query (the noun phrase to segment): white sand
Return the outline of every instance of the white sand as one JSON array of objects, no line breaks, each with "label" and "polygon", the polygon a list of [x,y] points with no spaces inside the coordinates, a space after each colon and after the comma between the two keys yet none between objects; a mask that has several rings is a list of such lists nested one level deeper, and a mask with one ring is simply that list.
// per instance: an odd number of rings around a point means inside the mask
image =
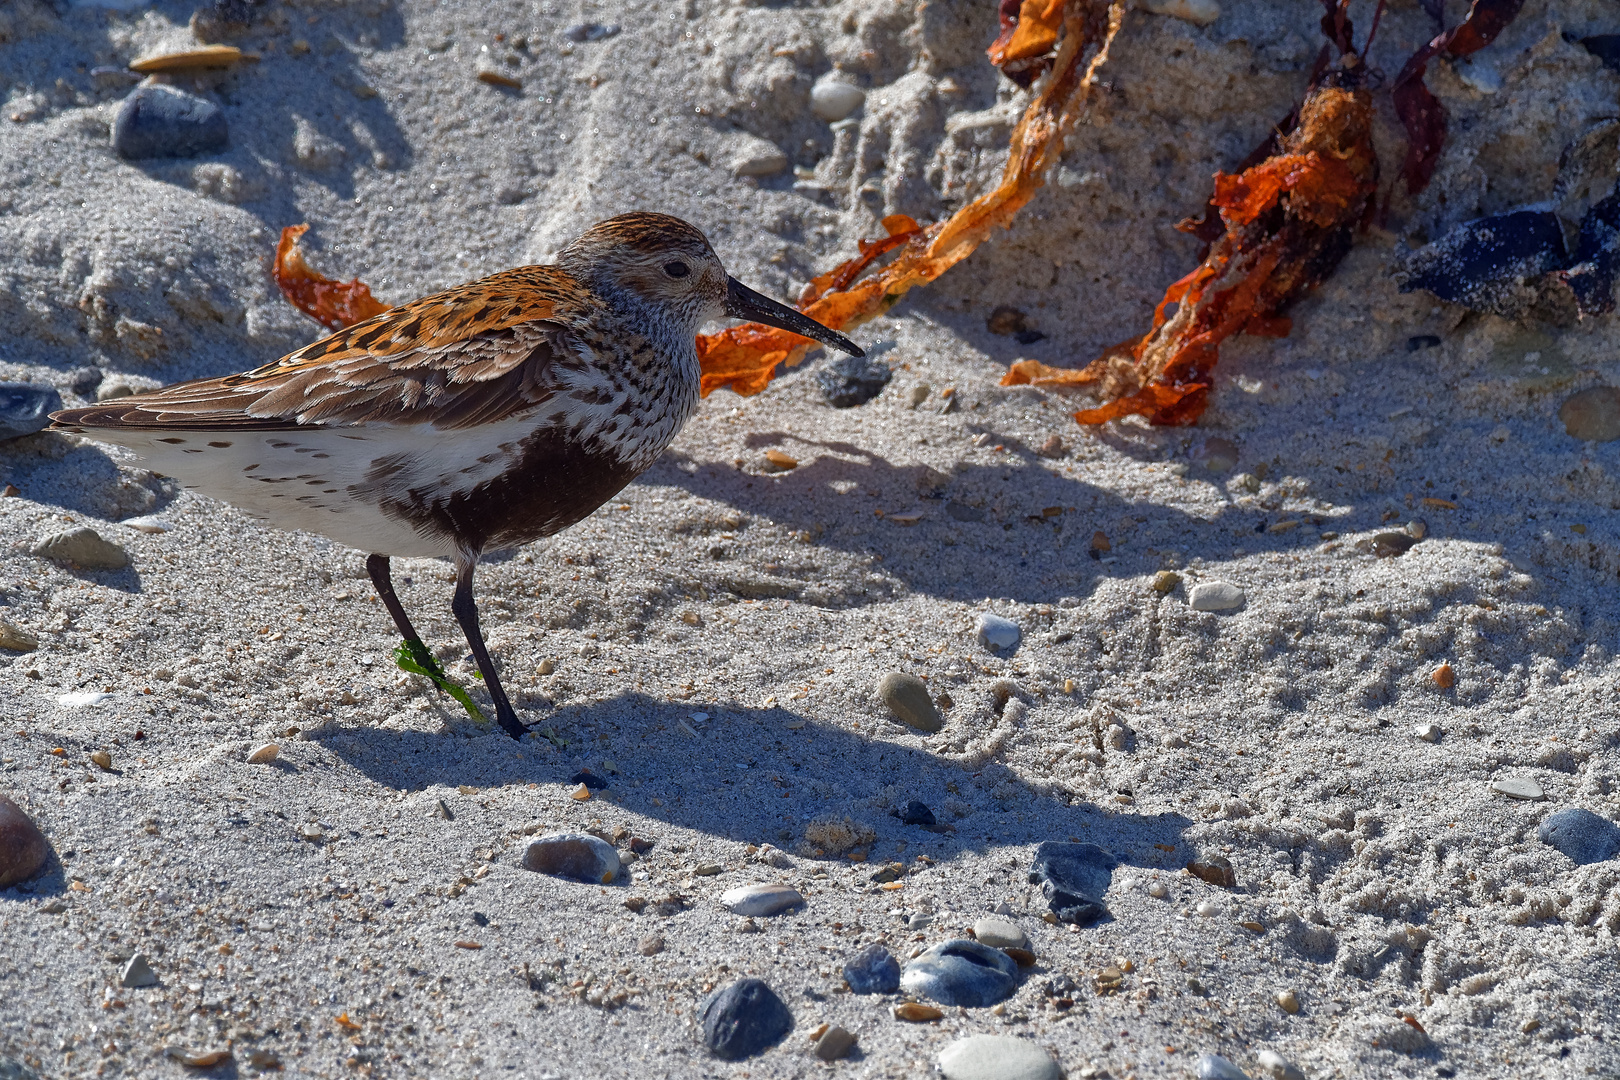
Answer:
[{"label": "white sand", "polygon": [[[478,585],[489,638],[521,714],[549,718],[556,744],[482,731],[388,661],[396,637],[353,551],[260,527],[72,440],[46,434],[1,446],[4,617],[40,635],[39,652],[0,656],[0,785],[34,815],[60,858],[30,889],[0,892],[0,1060],[28,1060],[42,1076],[181,1075],[164,1046],[276,1053],[289,1076],[777,1077],[821,1075],[804,1036],[826,1019],[860,1035],[847,1075],[917,1077],[960,1034],[1001,1031],[1037,1040],[1075,1076],[1187,1077],[1197,1052],[1221,1052],[1249,1070],[1269,1046],[1314,1076],[1572,1076],[1620,1074],[1620,863],[1578,867],[1534,838],[1538,820],[1561,805],[1620,815],[1615,588],[1620,562],[1620,445],[1572,441],[1555,412],[1574,389],[1619,379],[1612,318],[1519,326],[1395,291],[1397,243],[1549,195],[1560,147],[1613,108],[1620,80],[1560,33],[1615,32],[1612,4],[1534,0],[1489,53],[1504,89],[1488,96],[1431,67],[1455,132],[1431,189],[1414,202],[1401,193],[1328,284],[1296,307],[1293,337],[1229,343],[1211,408],[1198,429],[1076,428],[1063,401],[994,384],[1015,357],[1076,365],[1142,328],[1163,287],[1194,265],[1197,242],[1171,228],[1298,98],[1320,40],[1315,6],[1234,1],[1211,28],[1135,13],[1115,50],[1108,92],[1016,229],[858,335],[899,369],[882,397],[857,410],[831,410],[806,371],[749,400],[717,393],[657,467],[576,530],[483,567]],[[1,56],[0,191],[0,376],[68,385],[83,364],[142,386],[261,364],[318,335],[267,280],[278,228],[309,220],[314,261],[396,302],[549,253],[586,223],[626,208],[666,209],[700,224],[740,279],[787,297],[895,211],[934,219],[993,181],[1022,101],[985,62],[990,0],[785,7],[721,3],[282,4],[243,41],[263,62],[211,82],[231,125],[231,149],[200,161],[124,164],[107,147],[119,89],[94,90],[89,69],[189,43],[184,4],[109,13],[13,0]],[[886,1001],[844,994],[838,968],[864,942],[884,940],[902,959],[1006,903],[1040,960],[1002,1014],[954,1010],[933,1026],[898,1023]],[[1110,922],[1084,932],[1046,925],[1023,875],[1034,843],[1075,836],[1118,854]],[[740,1066],[709,1059],[692,1026],[703,992],[744,972],[773,984],[799,1024],[783,1046]],[[573,886],[518,868],[525,832],[589,826],[655,840],[630,888]],[[400,595],[457,676],[469,677],[444,564],[402,562]],[[872,699],[881,673],[912,670],[956,700],[940,736],[907,734]],[[130,571],[75,574],[26,553],[34,540],[71,525],[90,525],[132,552]],[[848,819],[876,834],[858,865],[830,850],[780,869],[749,861],[749,843],[799,851],[814,818]],[[780,878],[808,894],[806,906],[743,935],[715,900],[727,887]],[[807,110],[809,85],[836,61],[872,90],[857,124],[836,135]],[[827,191],[731,176],[746,131],[779,145]],[[1390,10],[1370,59],[1390,78],[1433,27],[1416,4]],[[1017,620],[1025,643],[1008,659],[976,646],[971,626],[986,609]],[[1020,306],[1047,340],[1023,347],[984,328],[996,304]],[[1188,586],[1218,578],[1247,593],[1230,615],[1190,611]],[[1420,517],[1429,537],[1402,558],[1375,560],[1366,541]],[[1193,853],[1228,853],[1240,887],[1221,891],[1180,871]],[[939,836],[901,825],[889,811],[915,797],[956,830]],[[1388,188],[1404,146],[1383,93],[1378,141]],[[1239,477],[1196,463],[1210,435],[1240,443]],[[583,19],[625,26],[617,38],[563,48],[560,30]],[[160,986],[118,990],[121,959],[148,954]],[[606,794],[573,803],[568,776],[617,769]],[[1099,998],[1092,979],[1118,957],[1135,964],[1119,994]],[[1547,801],[1507,802],[1490,781],[1533,776]],[[870,873],[892,859],[913,868],[900,891],[874,891]],[[622,903],[679,892],[691,907],[666,918]],[[992,682],[1015,679],[1028,705],[995,712]],[[522,78],[521,93],[475,82],[481,62]],[[633,995],[617,1010],[577,999],[604,986]],[[146,535],[115,522],[152,512],[174,528]],[[276,764],[247,765],[248,747],[275,738]],[[798,470],[767,473],[767,446],[801,460]],[[57,704],[79,690],[112,694],[94,708]],[[1168,597],[1148,585],[1166,567],[1185,577]],[[1054,432],[1069,448],[1059,461],[1032,453]],[[1087,557],[1095,530],[1111,538],[1109,563]],[[1444,693],[1428,677],[1445,660],[1458,678]],[[1407,354],[1414,334],[1440,334],[1442,347]],[[1272,997],[1292,987],[1304,1008],[1287,1016]]]}]

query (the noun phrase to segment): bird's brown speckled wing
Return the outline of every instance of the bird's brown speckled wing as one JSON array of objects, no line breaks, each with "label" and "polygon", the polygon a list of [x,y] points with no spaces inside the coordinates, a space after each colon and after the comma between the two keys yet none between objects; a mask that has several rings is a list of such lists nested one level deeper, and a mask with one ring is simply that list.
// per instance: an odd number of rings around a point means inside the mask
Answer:
[{"label": "bird's brown speckled wing", "polygon": [[96,405],[53,414],[59,428],[168,428],[198,430],[268,430],[312,425],[347,426],[369,423],[430,423],[440,429],[465,428],[499,421],[532,410],[552,394],[548,371],[557,363],[575,362],[570,340],[592,311],[591,295],[558,267],[534,266],[514,269],[394,308],[309,345],[258,369],[227,377],[196,380]]}]

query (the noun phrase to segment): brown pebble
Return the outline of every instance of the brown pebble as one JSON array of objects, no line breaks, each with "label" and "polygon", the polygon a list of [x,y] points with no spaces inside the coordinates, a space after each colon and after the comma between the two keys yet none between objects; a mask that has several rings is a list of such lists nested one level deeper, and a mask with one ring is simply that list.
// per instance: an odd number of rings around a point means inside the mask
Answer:
[{"label": "brown pebble", "polygon": [[898,1019],[911,1022],[927,1022],[939,1020],[944,1016],[942,1011],[933,1007],[914,1002],[905,1002],[895,1007],[894,1016]]},{"label": "brown pebble", "polygon": [[1232,888],[1236,886],[1235,874],[1229,860],[1220,855],[1207,855],[1196,858],[1187,864],[1187,870],[1208,883],[1225,888]]},{"label": "brown pebble", "polygon": [[1289,989],[1278,992],[1275,996],[1275,1000],[1280,1008],[1290,1015],[1297,1014],[1301,1007],[1297,994],[1293,990]]},{"label": "brown pebble", "polygon": [[1375,535],[1371,542],[1374,555],[1379,558],[1397,557],[1403,555],[1419,542],[1417,538],[1405,532],[1383,532]]},{"label": "brown pebble", "polygon": [[104,771],[111,771],[112,767],[112,758],[111,753],[103,749],[91,752],[89,756],[91,761]]},{"label": "brown pebble", "polygon": [[665,950],[665,941],[661,936],[654,934],[642,938],[638,943],[638,952],[644,956],[653,956]]},{"label": "brown pebble", "polygon": [[856,1042],[856,1036],[840,1026],[833,1025],[823,1032],[815,1042],[813,1052],[818,1059],[829,1062],[841,1059],[852,1049]]},{"label": "brown pebble", "polygon": [[623,906],[634,913],[639,913],[647,906],[648,902],[645,897],[633,896],[624,900]]},{"label": "brown pebble", "polygon": [[478,80],[486,84],[499,86],[512,89],[521,89],[523,85],[522,80],[493,71],[482,71],[478,73]]},{"label": "brown pebble", "polygon": [[4,620],[0,620],[0,650],[5,650],[24,653],[35,651],[38,647],[39,643],[36,636]]},{"label": "brown pebble", "polygon": [[783,452],[770,447],[765,453],[765,457],[768,463],[776,469],[785,471],[797,468],[800,463],[797,459]]},{"label": "brown pebble", "polygon": [[1106,552],[1111,550],[1111,544],[1107,535],[1100,530],[1095,531],[1090,544],[1091,550],[1099,552]]},{"label": "brown pebble", "polygon": [[0,888],[5,888],[32,877],[44,865],[50,850],[47,840],[25,813],[8,797],[0,794]]},{"label": "brown pebble", "polygon": [[166,1055],[188,1067],[201,1069],[215,1067],[232,1058],[231,1050],[200,1051],[178,1046],[170,1046],[165,1048]]},{"label": "brown pebble", "polygon": [[1451,689],[1455,684],[1456,678],[1454,670],[1448,662],[1440,664],[1431,674],[1431,678],[1435,685],[1442,689]]},{"label": "brown pebble", "polygon": [[1609,386],[1599,386],[1584,390],[1567,399],[1559,409],[1559,416],[1569,436],[1586,441],[1607,442],[1620,439],[1620,388]]},{"label": "brown pebble", "polygon": [[1052,434],[1044,441],[1037,452],[1041,456],[1049,458],[1057,458],[1062,456],[1064,452],[1064,444],[1062,438],[1056,434]]},{"label": "brown pebble", "polygon": [[246,54],[234,46],[214,45],[135,60],[129,66],[130,70],[143,74],[170,73],[229,67],[244,60],[258,60],[256,56]]},{"label": "brown pebble", "polygon": [[1037,961],[1036,955],[1028,949],[1013,947],[1008,947],[1001,950],[1015,961],[1021,968],[1033,967]]}]

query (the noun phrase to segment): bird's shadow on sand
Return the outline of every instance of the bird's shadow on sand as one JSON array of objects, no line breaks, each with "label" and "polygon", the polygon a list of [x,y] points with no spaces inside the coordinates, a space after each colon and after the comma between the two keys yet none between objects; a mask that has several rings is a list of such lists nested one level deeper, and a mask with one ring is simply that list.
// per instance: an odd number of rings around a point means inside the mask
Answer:
[{"label": "bird's shadow on sand", "polygon": [[[308,734],[373,781],[403,791],[470,785],[484,793],[536,784],[564,784],[587,761],[600,776],[604,757],[612,757],[618,773],[585,805],[607,821],[615,808],[734,841],[773,844],[792,851],[812,820],[848,818],[875,835],[868,847],[874,860],[896,859],[898,842],[938,859],[1049,840],[1078,840],[1103,846],[1126,864],[1157,868],[1177,868],[1187,861],[1181,837],[1191,821],[1177,813],[1139,813],[1075,799],[1058,784],[1033,784],[996,760],[970,767],[923,748],[889,740],[908,730],[880,720],[874,734],[855,732],[782,707],[704,704],[709,721],[693,721],[694,708],[630,692],[600,702],[557,708],[543,725],[567,743],[560,751],[537,739],[515,744],[500,736],[470,739],[376,728],[331,726]],[[913,799],[931,807],[943,827],[933,830],[901,823],[895,811]],[[612,749],[591,750],[597,737],[611,732]],[[558,795],[554,788],[535,801],[554,808]]]}]

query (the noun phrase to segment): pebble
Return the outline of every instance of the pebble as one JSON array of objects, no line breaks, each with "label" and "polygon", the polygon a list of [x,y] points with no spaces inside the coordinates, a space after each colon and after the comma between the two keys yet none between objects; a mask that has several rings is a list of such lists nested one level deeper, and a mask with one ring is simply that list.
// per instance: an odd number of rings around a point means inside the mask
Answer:
[{"label": "pebble", "polygon": [[1290,1061],[1274,1051],[1265,1048],[1256,1055],[1256,1062],[1262,1072],[1276,1080],[1306,1080],[1305,1075],[1301,1069]]},{"label": "pebble", "polygon": [[209,1069],[220,1065],[232,1059],[232,1051],[228,1049],[218,1050],[199,1050],[177,1045],[164,1047],[165,1054],[185,1066],[196,1069]]},{"label": "pebble", "polygon": [[1151,588],[1161,594],[1167,594],[1174,591],[1180,584],[1182,580],[1181,575],[1173,571],[1161,570],[1156,573],[1151,583]]},{"label": "pebble", "polygon": [[523,868],[546,874],[592,884],[609,884],[620,874],[622,865],[617,853],[611,844],[593,835],[580,833],[558,833],[537,838],[526,847],[522,862]]},{"label": "pebble", "polygon": [[640,955],[647,956],[654,956],[664,951],[666,943],[660,935],[655,934],[640,938],[637,948]]},{"label": "pebble", "polygon": [[121,157],[134,160],[189,157],[224,149],[229,139],[223,110],[209,100],[168,85],[148,84],[139,87],[124,100],[115,114],[112,130],[112,146]]},{"label": "pebble", "polygon": [[936,825],[936,817],[927,805],[917,800],[910,800],[897,812],[902,824],[929,827]]},{"label": "pebble", "polygon": [[232,45],[203,45],[198,48],[146,57],[130,62],[129,70],[142,74],[167,74],[225,68],[229,68],[242,61],[244,55],[240,49]]},{"label": "pebble", "polygon": [[757,136],[747,135],[740,138],[731,159],[732,174],[739,177],[761,177],[775,175],[785,170],[789,163],[786,154],[774,144]]},{"label": "pebble", "polygon": [[1063,1073],[1046,1049],[1029,1040],[1006,1036],[975,1035],[955,1041],[944,1048],[939,1055],[939,1068],[946,1080],[1061,1080]]},{"label": "pebble", "polygon": [[1545,798],[1545,792],[1535,780],[1527,777],[1509,777],[1492,781],[1490,789],[1513,799],[1536,801]]},{"label": "pebble", "polygon": [[987,1007],[1005,999],[1015,992],[1018,982],[1016,962],[1001,951],[968,939],[952,939],[929,948],[908,963],[901,974],[900,986],[905,992],[927,998],[946,1006]]},{"label": "pebble", "polygon": [[1198,455],[1198,461],[1203,467],[1212,472],[1226,472],[1236,467],[1239,459],[1239,449],[1236,443],[1223,437],[1213,436],[1206,439]]},{"label": "pebble", "polygon": [[1227,1059],[1219,1055],[1205,1053],[1200,1055],[1195,1065],[1195,1076],[1200,1080],[1250,1080],[1247,1074]]},{"label": "pebble", "polygon": [[988,917],[976,921],[973,928],[975,940],[994,948],[1003,949],[1013,948],[1026,949],[1029,943],[1026,935],[1022,929],[1008,920]]},{"label": "pebble", "polygon": [[1021,639],[1021,631],[1017,624],[1003,617],[990,613],[980,615],[976,628],[976,636],[980,643],[994,651],[1010,650],[1016,647]]},{"label": "pebble", "polygon": [[1620,387],[1600,386],[1584,390],[1570,397],[1560,407],[1558,415],[1569,437],[1594,442],[1609,442],[1620,438]]},{"label": "pebble", "polygon": [[325,833],[318,825],[307,823],[299,826],[297,832],[302,839],[314,843],[319,843],[325,839]]},{"label": "pebble", "polygon": [[1414,733],[1419,739],[1431,743],[1437,743],[1443,735],[1443,729],[1436,723],[1427,723],[1414,728]]},{"label": "pebble", "polygon": [[1111,882],[1113,870],[1119,863],[1110,853],[1092,844],[1047,841],[1037,846],[1028,876],[1029,884],[1039,884],[1053,914],[1061,921],[1086,926],[1106,914],[1103,898]]},{"label": "pebble", "polygon": [[1295,1015],[1300,1011],[1301,1005],[1296,992],[1290,989],[1277,992],[1274,999],[1280,1008],[1290,1015]]},{"label": "pebble", "polygon": [[1221,8],[1217,0],[1141,0],[1141,6],[1150,13],[1178,18],[1203,26],[1209,25],[1218,19],[1221,13]]},{"label": "pebble", "polygon": [[120,976],[120,986],[127,988],[141,988],[157,985],[159,981],[144,954],[136,953],[129,959]]},{"label": "pebble", "polygon": [[751,1057],[780,1042],[793,1028],[793,1018],[785,1003],[762,981],[755,978],[744,978],[714,992],[703,1003],[699,1011],[704,1043],[718,1058],[734,1061]]},{"label": "pebble", "polygon": [[601,24],[593,22],[573,24],[563,31],[563,37],[572,42],[579,43],[597,42],[617,36],[621,31],[620,24]]},{"label": "pebble", "polygon": [[1441,689],[1451,689],[1455,684],[1456,679],[1455,671],[1449,663],[1442,663],[1432,671],[1430,677],[1432,682]]},{"label": "pebble", "polygon": [[907,726],[925,732],[938,732],[944,725],[944,720],[929,695],[925,684],[914,675],[900,672],[890,672],[881,679],[877,689],[880,700]]},{"label": "pebble", "polygon": [[845,1057],[854,1046],[857,1040],[855,1035],[838,1025],[833,1025],[825,1030],[814,1044],[813,1052],[818,1059],[831,1062]]},{"label": "pebble", "polygon": [[1149,895],[1157,899],[1164,899],[1169,895],[1169,891],[1166,885],[1162,881],[1154,880],[1149,883],[1146,890]]},{"label": "pebble", "polygon": [[31,548],[31,553],[57,562],[71,564],[83,570],[96,571],[121,569],[129,565],[129,556],[122,547],[106,540],[90,528],[82,527],[46,536]]},{"label": "pebble", "polygon": [[883,994],[894,993],[899,989],[901,975],[898,963],[889,951],[881,945],[873,943],[843,966],[843,976],[854,994]]},{"label": "pebble", "polygon": [[270,742],[253,746],[246,757],[246,762],[254,764],[265,764],[275,761],[279,755],[280,749],[278,744]]},{"label": "pebble", "polygon": [[1204,881],[1223,888],[1234,888],[1236,884],[1235,874],[1231,862],[1223,856],[1211,854],[1199,856],[1187,864],[1187,870]]},{"label": "pebble", "polygon": [[821,120],[832,123],[846,119],[864,104],[866,93],[860,87],[836,78],[829,77],[818,81],[811,90],[811,110]]},{"label": "pebble", "polygon": [[934,1007],[915,1002],[904,1002],[894,1008],[894,1016],[898,1019],[910,1022],[929,1022],[941,1019],[944,1015],[942,1011]]},{"label": "pebble", "polygon": [[784,884],[755,884],[729,889],[720,896],[720,903],[735,914],[750,916],[767,916],[776,914],[803,903],[804,899],[798,891]]},{"label": "pebble", "polygon": [[1242,589],[1228,582],[1222,581],[1209,581],[1194,585],[1189,592],[1189,606],[1194,610],[1211,612],[1236,610],[1245,604],[1245,595]]},{"label": "pebble", "polygon": [[0,649],[25,653],[34,651],[38,648],[39,642],[37,637],[9,622],[0,619]]},{"label": "pebble", "polygon": [[37,432],[50,424],[49,413],[62,408],[61,397],[55,388],[16,383],[0,383],[0,441],[7,441]]},{"label": "pebble", "polygon": [[1620,826],[1589,810],[1578,808],[1565,808],[1550,814],[1541,824],[1538,830],[1538,837],[1542,842],[1553,846],[1580,866],[1609,859],[1620,851]]},{"label": "pebble", "polygon": [[101,750],[92,751],[89,755],[91,761],[104,771],[111,771],[113,764],[113,760],[109,751]]},{"label": "pebble", "polygon": [[50,851],[49,843],[40,831],[22,810],[8,796],[0,795],[0,888],[5,888],[32,877],[45,863]]},{"label": "pebble", "polygon": [[1372,537],[1371,543],[1373,554],[1379,558],[1399,557],[1407,552],[1419,542],[1417,538],[1406,532],[1387,531],[1376,534]]},{"label": "pebble", "polygon": [[835,408],[850,408],[862,405],[877,397],[892,378],[892,370],[888,365],[872,357],[841,356],[816,372],[816,380],[828,402]]},{"label": "pebble", "polygon": [[578,801],[588,801],[591,797],[591,789],[586,783],[580,783],[568,793],[571,800]]},{"label": "pebble", "polygon": [[147,515],[123,520],[118,524],[146,534],[160,534],[171,530],[173,526],[168,522],[154,515]]},{"label": "pebble", "polygon": [[932,387],[926,383],[922,383],[913,386],[909,394],[909,407],[915,409],[928,400],[932,393]]},{"label": "pebble", "polygon": [[1205,900],[1196,905],[1195,910],[1201,917],[1208,918],[1212,918],[1219,914],[1221,910],[1220,906],[1211,900]]}]

